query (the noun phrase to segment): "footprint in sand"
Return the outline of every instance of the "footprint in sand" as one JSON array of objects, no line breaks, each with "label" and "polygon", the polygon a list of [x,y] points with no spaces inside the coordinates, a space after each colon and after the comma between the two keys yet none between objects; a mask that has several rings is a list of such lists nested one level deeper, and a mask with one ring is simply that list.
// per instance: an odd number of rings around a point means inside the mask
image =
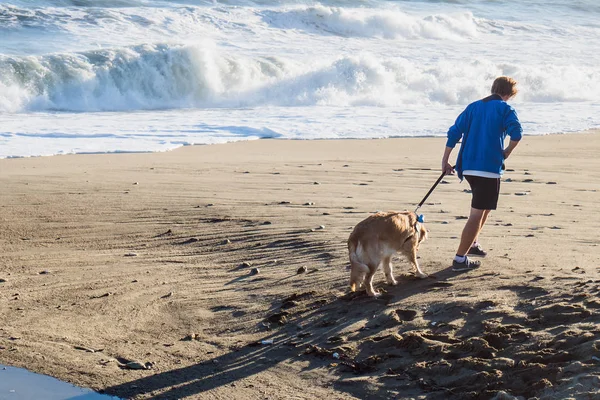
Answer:
[{"label": "footprint in sand", "polygon": [[561,324],[565,324],[581,322],[593,314],[582,305],[578,304],[559,303],[540,307],[532,311],[529,316],[531,319],[539,321],[540,324],[544,326],[553,326]]},{"label": "footprint in sand", "polygon": [[413,310],[401,309],[394,310],[397,317],[400,322],[405,321],[411,321],[415,319],[417,315],[417,312]]}]

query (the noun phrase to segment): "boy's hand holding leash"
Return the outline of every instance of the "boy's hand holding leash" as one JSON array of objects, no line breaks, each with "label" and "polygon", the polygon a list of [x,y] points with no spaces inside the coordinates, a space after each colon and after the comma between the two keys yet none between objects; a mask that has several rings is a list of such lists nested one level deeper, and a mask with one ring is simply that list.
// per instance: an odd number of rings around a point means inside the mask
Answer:
[{"label": "boy's hand holding leash", "polygon": [[442,165],[442,169],[443,175],[452,175],[455,173],[455,169],[450,163],[446,162],[445,165],[443,162]]}]

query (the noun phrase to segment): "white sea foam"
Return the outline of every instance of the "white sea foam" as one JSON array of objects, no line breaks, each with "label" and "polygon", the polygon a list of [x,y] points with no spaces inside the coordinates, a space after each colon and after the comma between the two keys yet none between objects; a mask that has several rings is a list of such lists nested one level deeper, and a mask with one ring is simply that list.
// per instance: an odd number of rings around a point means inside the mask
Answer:
[{"label": "white sea foam", "polygon": [[408,39],[428,39],[461,40],[477,36],[476,24],[470,12],[460,13],[453,15],[431,15],[424,17],[410,15],[398,10],[389,10],[354,8],[328,7],[318,5],[309,7],[299,7],[286,10],[263,12],[264,18],[269,25],[282,29],[296,29],[310,32],[325,33],[348,37],[358,37],[395,39],[399,38]]}]

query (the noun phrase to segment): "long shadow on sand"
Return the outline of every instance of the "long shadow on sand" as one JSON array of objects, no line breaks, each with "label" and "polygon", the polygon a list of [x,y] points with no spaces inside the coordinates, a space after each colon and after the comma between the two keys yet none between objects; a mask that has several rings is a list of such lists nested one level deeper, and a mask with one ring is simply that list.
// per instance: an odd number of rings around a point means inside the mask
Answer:
[{"label": "long shadow on sand", "polygon": [[[513,291],[523,301],[509,309],[492,301],[471,302],[452,295],[447,300],[402,309],[403,300],[429,291],[454,290],[451,278],[459,275],[448,268],[442,268],[430,278],[422,280],[404,276],[396,287],[384,287],[388,292],[375,300],[361,293],[338,296],[330,292],[300,292],[274,303],[264,321],[271,326],[262,340],[272,340],[273,344],[250,343],[219,357],[192,366],[159,373],[105,389],[106,393],[122,397],[141,395],[151,399],[176,398],[204,394],[213,389],[232,384],[283,363],[302,361],[304,366],[300,372],[322,369],[337,377],[333,388],[359,398],[407,398],[426,395],[428,399],[491,399],[505,391],[513,395],[528,398],[544,393],[564,381],[564,368],[575,362],[573,372],[588,376],[594,366],[589,363],[589,353],[600,336],[598,325],[600,318],[591,302],[584,304],[576,297],[559,297],[530,284],[502,287],[498,289]],[[469,274],[460,281],[482,282],[488,274]],[[579,330],[569,329],[570,324],[580,324]]]},{"label": "long shadow on sand", "polygon": [[[327,354],[328,357],[308,357],[309,365],[306,369],[321,368],[338,359],[332,357],[334,350],[317,350],[321,342],[332,343],[331,338],[341,335],[348,328],[381,312],[390,304],[440,285],[447,278],[457,274],[445,269],[424,280],[409,277],[401,278],[397,287],[385,287],[389,292],[376,299],[369,298],[364,293],[350,294],[340,297],[312,292],[296,293],[283,300],[279,305],[273,305],[271,314],[266,316],[266,322],[271,322],[272,327],[261,340],[272,340],[274,344],[264,345],[259,342],[254,342],[224,355],[198,364],[178,369],[162,372],[119,385],[106,388],[105,393],[125,398],[141,395],[152,399],[177,398],[201,394],[222,386],[228,385],[271,368],[284,361],[296,359],[312,352]],[[371,321],[363,331],[372,335],[385,328],[387,324],[381,324]],[[348,385],[339,388],[360,397],[365,394],[364,389],[359,386]]]}]

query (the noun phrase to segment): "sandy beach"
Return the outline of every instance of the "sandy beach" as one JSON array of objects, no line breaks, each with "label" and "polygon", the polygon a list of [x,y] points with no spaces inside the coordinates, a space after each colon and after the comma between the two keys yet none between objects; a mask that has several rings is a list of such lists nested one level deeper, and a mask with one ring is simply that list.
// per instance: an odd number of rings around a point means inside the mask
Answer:
[{"label": "sandy beach", "polygon": [[386,286],[382,271],[375,277],[376,287],[384,294],[377,299],[349,292],[346,241],[354,225],[377,210],[413,210],[438,177],[445,138],[312,141],[264,140],[183,148],[167,153],[76,155],[0,160],[0,364],[22,367],[121,398],[146,399],[493,399],[600,399],[600,275],[599,218],[600,130],[577,134],[526,136],[508,161],[502,182],[499,209],[492,213],[479,241],[489,252],[480,269],[466,273],[452,272],[450,265],[471,203],[467,183],[446,176],[419,212],[424,213],[430,238],[421,246],[419,263],[430,278],[415,279],[406,260],[394,259],[398,287]]}]

